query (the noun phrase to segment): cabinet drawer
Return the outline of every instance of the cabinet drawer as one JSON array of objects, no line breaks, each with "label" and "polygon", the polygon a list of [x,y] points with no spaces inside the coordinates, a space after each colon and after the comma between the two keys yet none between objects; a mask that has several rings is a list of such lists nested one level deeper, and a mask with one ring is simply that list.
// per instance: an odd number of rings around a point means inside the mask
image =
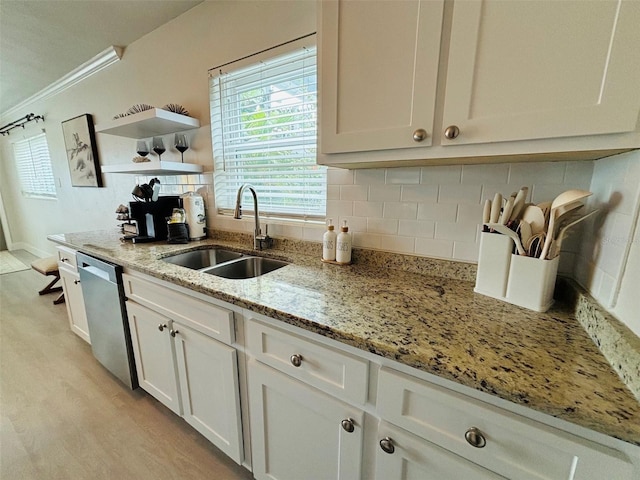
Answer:
[{"label": "cabinet drawer", "polygon": [[[633,466],[621,453],[537,423],[440,387],[383,367],[379,377],[377,407],[382,418],[434,443],[508,478],[527,479],[600,479],[604,478],[633,479]],[[465,438],[465,434],[475,426],[487,443],[482,447],[473,447]]]},{"label": "cabinet drawer", "polygon": [[367,361],[323,345],[311,341],[299,336],[270,327],[255,320],[250,320],[247,325],[247,337],[248,345],[251,355],[261,362],[330,394],[338,398],[362,404],[367,401],[368,367]]},{"label": "cabinet drawer", "polygon": [[59,266],[62,265],[75,272],[77,272],[76,250],[63,246],[56,246]]},{"label": "cabinet drawer", "polygon": [[169,318],[183,323],[206,335],[228,344],[233,343],[235,339],[233,317],[233,312],[221,307],[209,303],[128,274],[123,274],[124,289],[126,297],[159,313]]}]

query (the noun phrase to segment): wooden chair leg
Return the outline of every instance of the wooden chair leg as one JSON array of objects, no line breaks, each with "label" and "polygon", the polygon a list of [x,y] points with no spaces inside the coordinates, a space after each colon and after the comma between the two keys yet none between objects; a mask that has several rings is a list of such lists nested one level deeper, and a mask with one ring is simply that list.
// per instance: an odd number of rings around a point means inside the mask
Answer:
[{"label": "wooden chair leg", "polygon": [[52,286],[61,279],[59,273],[56,273],[54,279],[46,286],[41,290],[39,291],[39,295],[43,295],[54,292],[61,291],[62,287],[61,286],[55,287]]}]

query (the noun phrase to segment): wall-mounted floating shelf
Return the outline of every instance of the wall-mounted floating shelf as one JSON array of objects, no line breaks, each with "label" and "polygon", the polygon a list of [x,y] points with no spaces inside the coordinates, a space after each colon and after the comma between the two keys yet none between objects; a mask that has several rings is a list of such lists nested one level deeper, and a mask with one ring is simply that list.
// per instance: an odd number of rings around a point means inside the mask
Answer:
[{"label": "wall-mounted floating shelf", "polygon": [[202,165],[165,161],[152,161],[148,162],[133,163],[110,165],[102,165],[100,170],[104,173],[120,173],[129,174],[152,175],[198,174],[203,172],[203,167]]},{"label": "wall-mounted floating shelf", "polygon": [[95,132],[131,138],[140,139],[163,135],[198,128],[200,127],[200,123],[197,119],[158,108],[154,108],[149,110],[119,118],[103,124],[99,124],[95,126]]}]

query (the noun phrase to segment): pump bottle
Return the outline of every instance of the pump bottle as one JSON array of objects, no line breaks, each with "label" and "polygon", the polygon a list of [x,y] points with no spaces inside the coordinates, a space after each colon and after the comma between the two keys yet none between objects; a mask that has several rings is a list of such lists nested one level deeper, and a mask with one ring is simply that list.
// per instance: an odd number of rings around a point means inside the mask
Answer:
[{"label": "pump bottle", "polygon": [[327,230],[323,236],[323,248],[322,259],[328,261],[336,261],[336,239],[337,235],[334,230],[334,226],[331,219],[328,219],[328,225]]},{"label": "pump bottle", "polygon": [[343,264],[347,264],[351,262],[352,250],[352,241],[351,236],[348,232],[347,220],[345,220],[341,229],[341,233],[337,234],[336,247],[336,262]]}]

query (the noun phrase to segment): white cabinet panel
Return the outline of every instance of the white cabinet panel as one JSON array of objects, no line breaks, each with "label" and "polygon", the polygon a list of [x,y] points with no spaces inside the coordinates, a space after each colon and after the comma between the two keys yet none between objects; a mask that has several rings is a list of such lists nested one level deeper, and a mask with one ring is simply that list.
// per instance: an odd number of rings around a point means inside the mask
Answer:
[{"label": "white cabinet panel", "polygon": [[[321,116],[320,150],[325,153],[377,150],[430,145],[432,139],[443,9],[444,1],[423,1],[419,0],[363,2],[362,1],[322,1],[321,8],[321,42],[320,87]],[[414,141],[414,131],[423,128],[425,137],[422,141]]]},{"label": "white cabinet panel", "polygon": [[185,420],[221,450],[238,463],[242,462],[243,453],[242,435],[236,350],[177,322],[173,322],[173,329],[175,340],[176,359],[179,375],[183,413]]},{"label": "white cabinet panel", "polygon": [[77,335],[90,344],[90,339],[83,294],[80,283],[79,275],[64,267],[59,262],[59,270],[65,297],[65,301],[71,330]]},{"label": "white cabinet panel", "polygon": [[[253,360],[249,365],[249,383],[250,413],[253,459],[253,474],[257,480],[356,480],[360,478],[363,442],[363,413],[317,390]],[[348,433],[341,425],[341,421],[351,418],[355,429]]]},{"label": "white cabinet panel", "polygon": [[632,45],[640,49],[640,3],[628,1],[524,1],[512,2],[486,0],[474,2],[460,1],[454,2],[445,96],[443,126],[458,125],[461,134],[454,140],[443,139],[443,145],[534,139],[626,132],[636,130],[640,105],[640,55],[631,54]]},{"label": "white cabinet panel", "polygon": [[173,344],[170,340],[169,332],[171,327],[171,321],[165,317],[144,307],[131,302],[127,302],[127,311],[139,384],[142,388],[174,412],[180,415],[181,411],[176,369],[174,365],[174,359]]}]

